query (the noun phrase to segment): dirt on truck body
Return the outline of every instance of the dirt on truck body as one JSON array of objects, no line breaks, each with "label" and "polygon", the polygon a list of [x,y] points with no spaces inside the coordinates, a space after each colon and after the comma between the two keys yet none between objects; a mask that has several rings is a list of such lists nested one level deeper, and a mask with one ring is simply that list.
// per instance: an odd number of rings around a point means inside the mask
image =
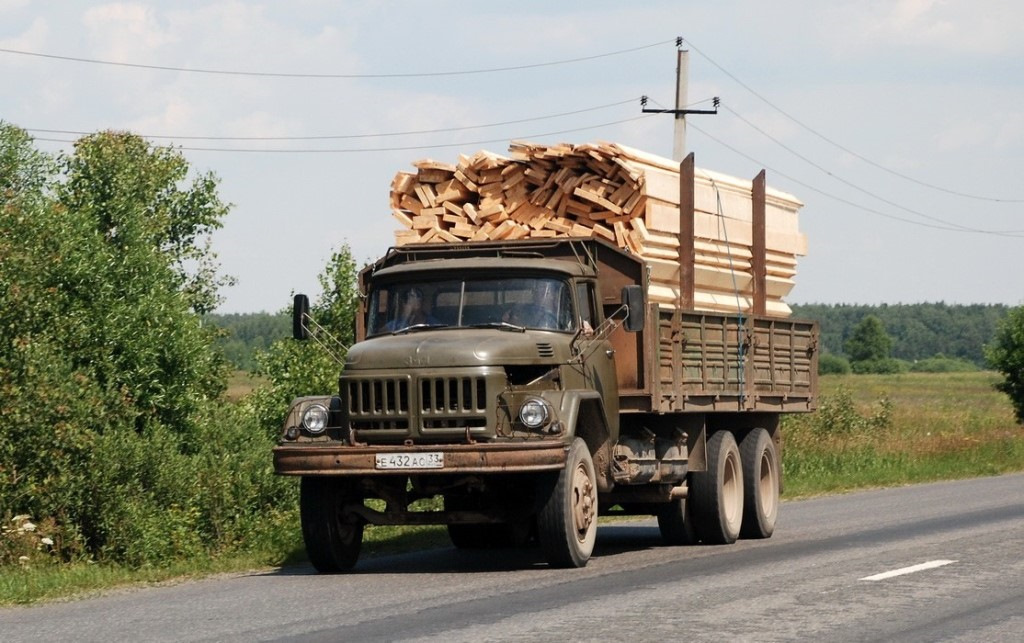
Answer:
[{"label": "dirt on truck body", "polygon": [[[444,524],[457,548],[539,544],[551,566],[583,567],[593,551],[598,514],[655,515],[666,543],[730,543],[738,537],[769,538],[775,526],[781,480],[779,414],[814,410],[817,392],[817,326],[814,322],[761,316],[706,313],[646,303],[647,268],[641,259],[597,239],[564,239],[412,245],[394,249],[360,274],[361,307],[356,323],[357,343],[347,351],[337,395],[300,398],[293,403],[273,457],[278,474],[301,476],[301,520],[309,558],[320,572],[344,571],[356,564],[365,525]],[[307,305],[300,295],[296,308],[296,337],[307,336]],[[442,495],[443,511],[412,511],[410,503]]]}]

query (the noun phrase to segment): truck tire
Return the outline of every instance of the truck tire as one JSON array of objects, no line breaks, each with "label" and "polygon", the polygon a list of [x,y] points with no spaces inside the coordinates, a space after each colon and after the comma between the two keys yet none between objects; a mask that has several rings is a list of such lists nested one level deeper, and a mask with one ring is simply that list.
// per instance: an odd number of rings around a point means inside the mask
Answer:
[{"label": "truck tire", "polygon": [[364,525],[361,517],[344,512],[345,504],[359,500],[348,481],[329,477],[302,477],[300,489],[300,511],[302,531],[308,557],[315,569],[321,573],[335,573],[349,570],[355,565],[360,553]]},{"label": "truck tire", "polygon": [[707,441],[706,449],[707,471],[691,473],[691,487],[689,500],[693,503],[692,510],[695,531],[704,544],[731,544],[738,538],[742,522],[744,499],[743,474],[740,455],[735,439],[731,432],[724,430],[714,433]]},{"label": "truck tire", "polygon": [[744,538],[758,539],[770,537],[774,530],[779,508],[780,483],[779,464],[776,450],[773,442],[767,431],[760,427],[750,432],[740,443],[740,455],[742,463],[744,487],[744,512],[740,535]]},{"label": "truck tire", "polygon": [[694,522],[689,510],[692,504],[683,499],[678,499],[659,508],[656,515],[660,532],[664,543],[671,546],[690,545],[696,544],[698,540],[694,527]]},{"label": "truck tire", "polygon": [[584,567],[591,556],[596,538],[598,508],[595,470],[591,455],[584,441],[577,436],[569,449],[566,464],[562,471],[544,481],[540,490],[543,504],[537,518],[538,538],[548,564],[554,567]]}]

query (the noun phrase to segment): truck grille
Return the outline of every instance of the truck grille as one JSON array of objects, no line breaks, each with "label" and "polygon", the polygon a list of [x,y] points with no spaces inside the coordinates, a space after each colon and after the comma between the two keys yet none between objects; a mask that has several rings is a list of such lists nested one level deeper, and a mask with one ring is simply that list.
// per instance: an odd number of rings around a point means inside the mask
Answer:
[{"label": "truck grille", "polygon": [[421,410],[426,413],[457,411],[481,411],[486,409],[486,383],[483,377],[449,377],[447,378],[424,378],[420,380],[421,386]]},{"label": "truck grille", "polygon": [[486,425],[486,410],[487,406],[486,381],[484,377],[438,377],[420,379],[420,409],[422,417],[422,428],[426,431],[437,429],[463,429],[467,427],[481,427]]},{"label": "truck grille", "polygon": [[346,380],[343,390],[347,395],[345,402],[352,428],[359,430],[367,429],[407,431],[409,426],[409,377],[395,378],[354,379]]},{"label": "truck grille", "polygon": [[467,428],[485,430],[489,416],[488,375],[473,374],[415,378],[410,376],[390,377],[346,377],[342,378],[343,408],[347,414],[348,425],[365,437],[375,434],[383,438],[409,438],[418,434],[440,436],[447,433],[454,437],[465,436]]}]

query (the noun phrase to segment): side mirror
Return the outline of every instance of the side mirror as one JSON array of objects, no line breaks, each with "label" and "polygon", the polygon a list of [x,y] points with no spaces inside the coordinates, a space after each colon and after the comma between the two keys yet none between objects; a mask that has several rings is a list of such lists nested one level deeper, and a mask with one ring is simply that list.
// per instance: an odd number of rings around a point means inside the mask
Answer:
[{"label": "side mirror", "polygon": [[643,288],[638,285],[629,285],[622,288],[622,304],[626,309],[626,317],[624,321],[625,329],[629,332],[638,332],[644,329],[645,321],[646,307]]},{"label": "side mirror", "polygon": [[298,294],[294,296],[293,305],[293,338],[297,340],[307,340],[309,337],[309,330],[307,325],[307,321],[309,317],[309,300],[307,296],[303,294]]}]

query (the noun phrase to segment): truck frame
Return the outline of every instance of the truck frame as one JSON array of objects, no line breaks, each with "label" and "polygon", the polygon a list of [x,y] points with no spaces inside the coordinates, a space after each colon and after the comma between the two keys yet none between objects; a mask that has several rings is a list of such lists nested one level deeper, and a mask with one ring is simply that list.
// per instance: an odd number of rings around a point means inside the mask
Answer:
[{"label": "truck frame", "polygon": [[[710,313],[646,302],[648,271],[643,259],[599,239],[559,238],[453,244],[429,243],[394,248],[359,274],[360,306],[356,321],[356,342],[347,353],[337,395],[299,398],[292,403],[273,454],[276,473],[301,477],[300,510],[304,539],[311,562],[320,573],[347,571],[357,563],[365,525],[444,524],[458,549],[539,543],[550,566],[582,567],[592,555],[599,514],[654,515],[666,544],[731,543],[739,537],[768,538],[774,531],[782,482],[780,414],[813,411],[817,403],[817,322],[759,315]],[[542,321],[519,322],[514,311],[540,305],[527,299],[555,289],[559,298]],[[294,317],[296,339],[309,337],[308,299],[297,295]],[[429,313],[403,325],[397,323],[411,291]],[[415,502],[443,496],[443,510],[421,510]]]}]

